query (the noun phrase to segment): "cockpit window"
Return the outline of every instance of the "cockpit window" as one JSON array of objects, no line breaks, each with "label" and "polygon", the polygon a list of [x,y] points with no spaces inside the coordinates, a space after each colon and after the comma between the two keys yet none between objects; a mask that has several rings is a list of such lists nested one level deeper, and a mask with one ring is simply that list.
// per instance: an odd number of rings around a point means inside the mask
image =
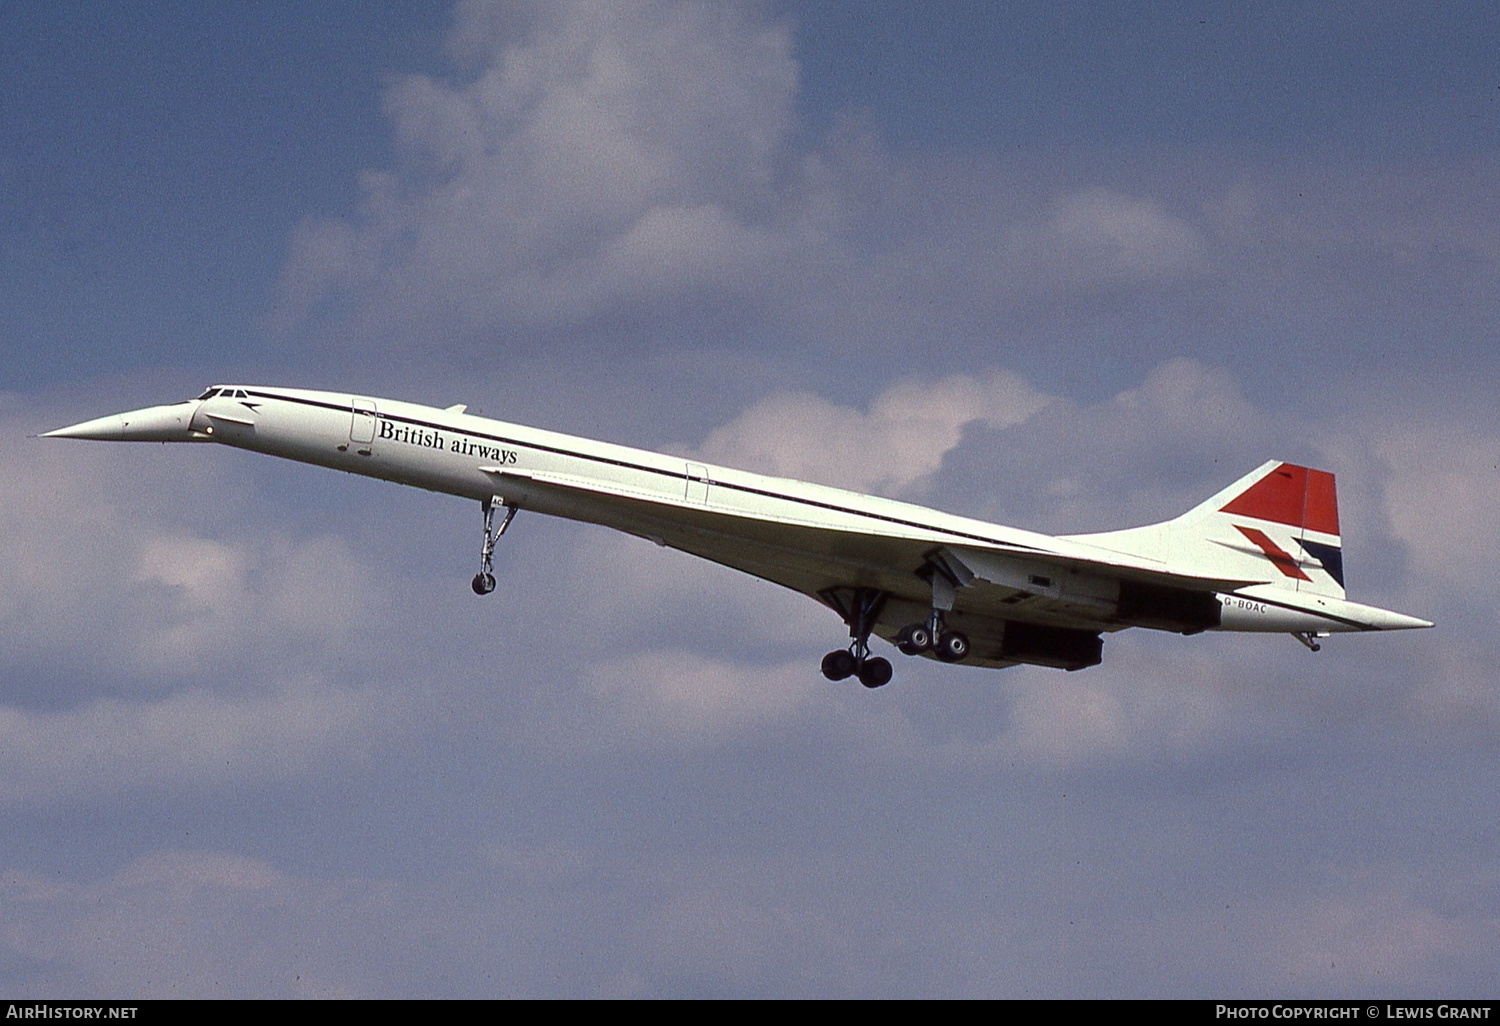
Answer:
[{"label": "cockpit window", "polygon": [[209,387],[203,394],[198,397],[198,400],[204,400],[212,398],[218,394],[219,390],[217,387]]}]

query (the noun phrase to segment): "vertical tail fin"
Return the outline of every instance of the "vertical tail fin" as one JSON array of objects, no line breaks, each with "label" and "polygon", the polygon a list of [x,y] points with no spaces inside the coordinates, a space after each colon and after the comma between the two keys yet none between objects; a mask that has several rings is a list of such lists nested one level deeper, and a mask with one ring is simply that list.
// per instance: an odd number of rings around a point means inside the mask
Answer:
[{"label": "vertical tail fin", "polygon": [[[1345,588],[1335,478],[1331,473],[1287,463],[1268,465],[1256,472],[1262,475],[1218,510],[1236,530],[1259,549],[1284,577],[1298,589],[1343,598]],[[1277,544],[1278,536],[1296,544],[1289,552]],[[1306,558],[1296,558],[1298,548]]]},{"label": "vertical tail fin", "polygon": [[1230,579],[1262,580],[1285,588],[1344,599],[1345,589],[1335,479],[1332,473],[1272,460],[1172,521],[1140,528],[1089,536],[1079,539],[1163,561],[1169,572]]}]

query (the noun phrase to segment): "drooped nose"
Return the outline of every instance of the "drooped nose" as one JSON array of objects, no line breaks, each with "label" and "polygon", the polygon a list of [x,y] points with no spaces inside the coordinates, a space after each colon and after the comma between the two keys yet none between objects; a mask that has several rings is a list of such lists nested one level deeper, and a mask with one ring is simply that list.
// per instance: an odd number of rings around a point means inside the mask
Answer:
[{"label": "drooped nose", "polygon": [[115,441],[194,441],[190,427],[190,421],[197,404],[190,401],[171,405],[151,407],[102,417],[43,433],[40,437],[52,437]]}]

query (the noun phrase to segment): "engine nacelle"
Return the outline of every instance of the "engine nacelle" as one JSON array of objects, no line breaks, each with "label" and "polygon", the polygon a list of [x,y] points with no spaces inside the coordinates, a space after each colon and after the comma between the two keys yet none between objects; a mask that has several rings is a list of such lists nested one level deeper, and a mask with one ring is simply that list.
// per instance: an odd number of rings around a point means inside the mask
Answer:
[{"label": "engine nacelle", "polygon": [[1073,671],[1097,665],[1102,661],[1102,636],[1088,631],[1013,621],[1006,621],[998,658]]},{"label": "engine nacelle", "polygon": [[1128,624],[1189,635],[1221,626],[1223,610],[1219,597],[1213,593],[1188,590],[1127,580],[1120,582],[1117,616],[1120,621]]}]

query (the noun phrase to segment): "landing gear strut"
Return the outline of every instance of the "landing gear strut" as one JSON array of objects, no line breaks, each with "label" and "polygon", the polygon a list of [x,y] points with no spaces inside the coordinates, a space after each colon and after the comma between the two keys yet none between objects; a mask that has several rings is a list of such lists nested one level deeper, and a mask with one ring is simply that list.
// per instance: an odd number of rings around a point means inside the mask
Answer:
[{"label": "landing gear strut", "polygon": [[888,597],[888,593],[870,588],[839,588],[821,592],[820,597],[840,614],[848,625],[852,642],[847,650],[836,650],[827,654],[822,661],[821,670],[826,679],[837,681],[854,675],[864,687],[874,689],[888,684],[894,674],[888,659],[870,656],[869,638]]},{"label": "landing gear strut", "polygon": [[905,655],[918,655],[930,651],[939,659],[946,662],[960,662],[969,655],[970,645],[967,636],[959,631],[946,629],[944,613],[953,609],[956,588],[968,585],[973,576],[965,568],[945,558],[941,553],[934,553],[921,573],[930,583],[932,590],[931,610],[927,622],[905,626],[897,635],[897,646]]},{"label": "landing gear strut", "polygon": [[[481,551],[480,572],[472,579],[471,586],[476,595],[485,595],[495,590],[496,582],[493,572],[492,558],[495,546],[499,539],[505,532],[517,512],[517,507],[508,504],[499,496],[494,496],[483,502],[484,537]],[[496,506],[503,508],[505,512],[498,527],[493,526]]]}]

